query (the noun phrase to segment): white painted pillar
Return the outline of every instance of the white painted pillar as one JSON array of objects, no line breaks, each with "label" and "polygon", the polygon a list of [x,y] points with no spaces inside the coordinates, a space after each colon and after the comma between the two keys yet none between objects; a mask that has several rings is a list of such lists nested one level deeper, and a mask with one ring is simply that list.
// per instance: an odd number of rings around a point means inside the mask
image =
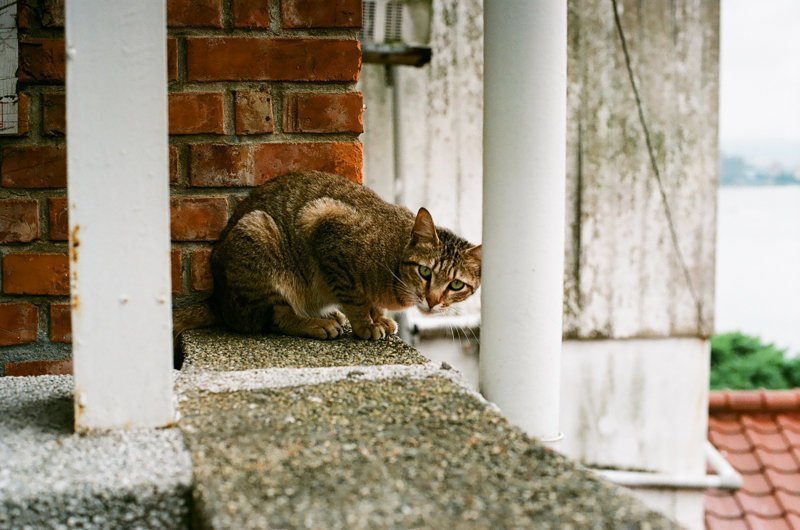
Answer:
[{"label": "white painted pillar", "polygon": [[164,426],[174,420],[172,377],[170,259],[166,60],[166,0],[66,0],[68,189],[71,269],[72,324],[77,430]]},{"label": "white painted pillar", "polygon": [[481,390],[512,421],[534,436],[551,441],[559,437],[559,392],[562,321],[565,197],[567,14],[566,0],[504,0],[486,2],[484,17],[484,161],[482,311],[480,374]]}]

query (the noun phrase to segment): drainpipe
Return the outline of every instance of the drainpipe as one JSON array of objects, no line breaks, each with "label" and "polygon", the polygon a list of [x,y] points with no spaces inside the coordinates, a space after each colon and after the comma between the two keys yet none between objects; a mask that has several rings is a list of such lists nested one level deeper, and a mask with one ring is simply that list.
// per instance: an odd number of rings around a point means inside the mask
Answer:
[{"label": "drainpipe", "polygon": [[480,389],[514,423],[547,443],[560,439],[558,419],[562,320],[565,202],[567,13],[566,0],[503,0],[484,3],[484,133],[482,317],[480,360]]},{"label": "drainpipe", "polygon": [[700,475],[668,474],[643,472],[593,469],[593,471],[614,483],[625,487],[642,488],[687,489],[717,489],[736,490],[742,487],[743,478],[725,459],[710,442],[706,441],[704,447],[707,462],[716,473],[712,475]]}]

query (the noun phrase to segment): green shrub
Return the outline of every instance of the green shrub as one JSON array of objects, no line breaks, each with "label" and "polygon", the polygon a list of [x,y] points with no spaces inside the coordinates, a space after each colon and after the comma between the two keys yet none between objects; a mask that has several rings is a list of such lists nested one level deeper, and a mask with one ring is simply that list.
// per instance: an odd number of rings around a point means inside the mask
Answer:
[{"label": "green shrub", "polygon": [[736,332],[714,336],[711,341],[711,364],[710,389],[721,389],[725,388],[743,390],[763,388],[770,389],[786,389],[800,386],[800,358],[786,359],[786,350],[777,348],[772,344],[765,344],[759,338]]}]

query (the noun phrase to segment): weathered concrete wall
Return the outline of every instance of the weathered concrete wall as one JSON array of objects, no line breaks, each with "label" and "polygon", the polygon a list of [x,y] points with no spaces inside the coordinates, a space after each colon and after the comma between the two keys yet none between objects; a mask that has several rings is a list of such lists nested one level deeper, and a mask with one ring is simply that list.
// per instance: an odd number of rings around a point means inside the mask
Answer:
[{"label": "weathered concrete wall", "polygon": [[[605,337],[706,336],[713,331],[714,233],[717,156],[719,6],[717,1],[685,0],[670,2],[619,1],[619,21],[627,42],[631,68],[640,93],[642,110],[662,182],[662,190],[650,162],[646,139],[629,76],[611,1],[569,3],[569,47],[568,218],[564,335],[579,338]],[[669,227],[673,225],[677,248]]]},{"label": "weathered concrete wall", "polygon": [[694,338],[564,341],[562,361],[561,428],[565,436],[558,449],[573,458],[593,467],[613,467],[698,476],[705,473],[704,443],[706,439],[707,418],[709,353],[707,340]]},{"label": "weathered concrete wall", "polygon": [[[619,1],[620,24],[624,32],[664,194],[653,171],[615,20],[612,1],[586,2],[569,1],[568,174],[564,333],[569,338],[623,338],[709,335],[713,328],[714,244],[715,192],[717,169],[717,114],[719,1],[687,0],[664,2]],[[383,66],[366,66],[362,85],[367,106],[365,120],[366,182],[413,209],[425,204],[433,213],[435,220],[474,239],[480,239],[482,172],[482,1],[435,0],[432,33],[433,63],[421,69],[396,68],[393,89],[383,82]],[[509,49],[509,59],[524,67],[524,60]],[[397,104],[396,121],[390,120],[393,102]],[[671,223],[666,213],[664,196],[671,213]],[[674,226],[678,252],[669,227]]]}]

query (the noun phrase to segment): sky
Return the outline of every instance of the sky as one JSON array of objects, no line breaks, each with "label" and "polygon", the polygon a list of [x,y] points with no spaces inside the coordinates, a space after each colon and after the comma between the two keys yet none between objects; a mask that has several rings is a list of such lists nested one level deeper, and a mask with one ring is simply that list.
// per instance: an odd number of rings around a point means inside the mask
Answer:
[{"label": "sky", "polygon": [[731,154],[740,154],[761,163],[779,162],[787,166],[800,166],[800,0],[721,0],[720,101],[720,137],[722,150]]}]

